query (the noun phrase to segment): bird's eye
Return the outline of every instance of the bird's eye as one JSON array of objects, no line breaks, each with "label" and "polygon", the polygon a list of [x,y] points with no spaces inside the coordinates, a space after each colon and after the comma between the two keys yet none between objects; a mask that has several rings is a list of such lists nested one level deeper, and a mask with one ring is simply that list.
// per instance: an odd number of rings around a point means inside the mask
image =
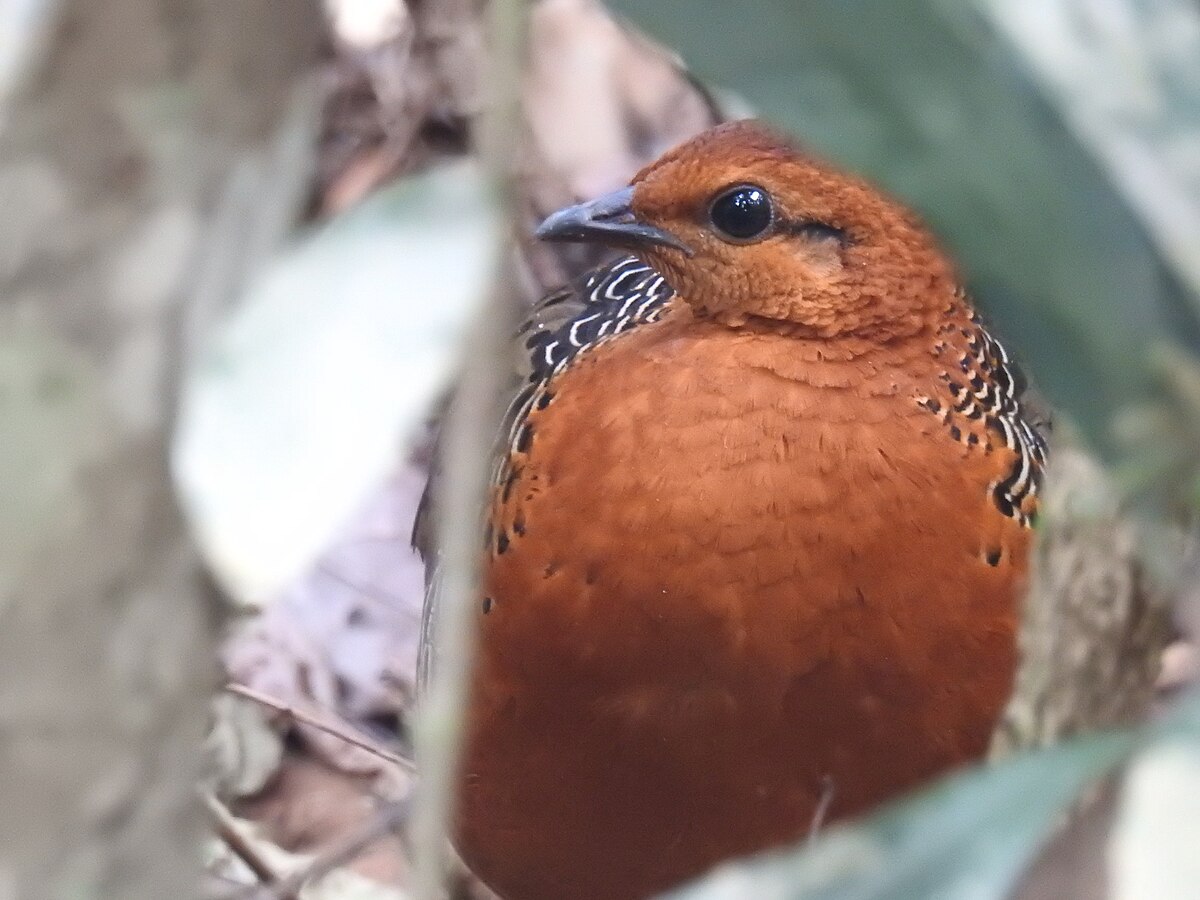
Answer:
[{"label": "bird's eye", "polygon": [[763,236],[771,229],[774,219],[774,212],[769,194],[761,188],[753,185],[741,185],[730,189],[717,196],[710,206],[709,215],[712,225],[721,237],[734,242],[750,242]]}]

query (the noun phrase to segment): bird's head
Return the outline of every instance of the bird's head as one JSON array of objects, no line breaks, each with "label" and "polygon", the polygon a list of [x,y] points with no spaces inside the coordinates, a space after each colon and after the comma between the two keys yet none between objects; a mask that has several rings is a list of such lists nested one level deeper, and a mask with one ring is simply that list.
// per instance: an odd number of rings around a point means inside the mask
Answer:
[{"label": "bird's head", "polygon": [[750,120],[719,126],[677,147],[638,173],[628,188],[555,213],[540,226],[537,236],[549,240],[598,242],[629,249],[660,271],[697,314],[735,326],[754,320],[781,323],[817,338],[850,335],[887,337],[913,333],[943,311],[955,285],[954,271],[928,232],[911,213],[864,182],[806,156],[786,136],[758,122]]}]

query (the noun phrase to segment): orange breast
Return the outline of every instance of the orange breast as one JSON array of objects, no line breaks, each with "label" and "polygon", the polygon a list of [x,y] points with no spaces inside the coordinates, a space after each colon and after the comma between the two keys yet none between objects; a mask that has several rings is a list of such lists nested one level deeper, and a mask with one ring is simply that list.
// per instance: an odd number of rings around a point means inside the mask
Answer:
[{"label": "orange breast", "polygon": [[958,441],[918,399],[944,389],[926,340],[854,354],[834,346],[705,323],[680,306],[656,322],[591,350],[549,384],[550,398],[532,413],[512,462],[513,477],[495,499],[478,663],[470,713],[457,843],[468,864],[509,900],[619,900],[646,896],[727,858],[805,835],[826,785],[833,786],[832,815],[852,814],[982,752],[1013,675],[1014,597],[1026,564],[1028,532],[998,511],[988,488],[1013,464],[1003,443]]}]

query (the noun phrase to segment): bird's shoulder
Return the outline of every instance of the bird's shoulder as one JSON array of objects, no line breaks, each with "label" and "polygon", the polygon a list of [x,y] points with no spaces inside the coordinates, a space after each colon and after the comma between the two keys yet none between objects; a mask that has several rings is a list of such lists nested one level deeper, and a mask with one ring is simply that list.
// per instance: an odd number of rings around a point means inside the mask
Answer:
[{"label": "bird's shoulder", "polygon": [[528,421],[531,411],[544,409],[553,401],[553,379],[591,349],[628,333],[638,326],[656,321],[669,305],[675,293],[660,273],[634,256],[625,256],[588,272],[539,301],[517,331],[522,350],[517,381],[505,413],[496,457],[495,482],[501,484],[508,475],[508,461],[529,440]]},{"label": "bird's shoulder", "polygon": [[574,361],[578,356],[599,343],[609,340],[639,325],[656,321],[675,294],[661,274],[635,256],[625,256],[590,271],[539,301],[518,331],[524,352],[524,380],[531,384],[547,381]]},{"label": "bird's shoulder", "polygon": [[[589,349],[659,318],[675,294],[661,274],[634,256],[623,256],[585,272],[536,302],[515,334],[520,350],[507,392],[509,400],[495,450],[494,482],[499,483],[507,477],[507,461],[523,441],[523,429],[533,407],[548,404],[551,381]],[[432,485],[440,475],[440,442],[435,442],[430,478],[419,504],[411,542],[427,561],[434,557],[433,520],[431,505]]]}]

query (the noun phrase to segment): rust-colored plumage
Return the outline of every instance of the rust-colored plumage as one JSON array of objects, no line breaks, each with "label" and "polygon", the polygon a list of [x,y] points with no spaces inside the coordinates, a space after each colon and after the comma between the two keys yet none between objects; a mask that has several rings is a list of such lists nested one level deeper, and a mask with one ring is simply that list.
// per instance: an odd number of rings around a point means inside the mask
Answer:
[{"label": "rust-colored plumage", "polygon": [[761,124],[743,122],[717,128],[669,153],[635,177],[632,189],[555,215],[541,229],[548,239],[603,240],[636,253],[545,302],[527,331],[531,372],[514,408],[490,510],[480,651],[471,702],[456,842],[468,864],[509,900],[622,900],[647,896],[726,858],[796,839],[807,832],[826,791],[834,818],[857,812],[981,753],[1013,678],[1015,600],[1024,574],[1044,445],[1022,415],[1020,386],[1003,350],[978,322],[934,240],[911,215],[866,184],[812,161]]}]

